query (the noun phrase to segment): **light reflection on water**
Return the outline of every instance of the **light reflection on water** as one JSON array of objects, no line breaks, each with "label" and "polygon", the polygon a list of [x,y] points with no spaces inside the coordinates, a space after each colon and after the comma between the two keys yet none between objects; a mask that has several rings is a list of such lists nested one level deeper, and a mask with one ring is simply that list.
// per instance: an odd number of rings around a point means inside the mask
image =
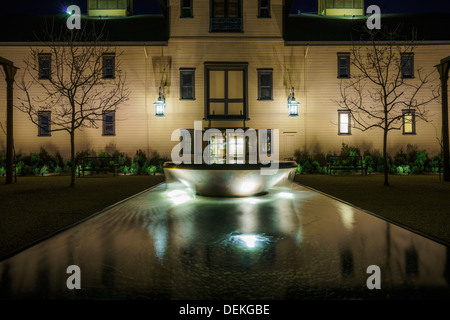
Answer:
[{"label": "light reflection on water", "polygon": [[[447,247],[360,211],[348,205],[294,184],[291,191],[273,189],[266,196],[224,199],[200,197],[181,187],[167,189],[164,184],[118,205],[85,222],[36,245],[0,263],[0,298],[48,298],[71,299],[81,298],[160,299],[277,299],[401,298],[449,297],[449,251]],[[370,264],[380,266],[382,274],[381,290],[372,291],[366,288],[367,268]],[[66,267],[73,264],[81,268],[81,290],[68,290],[66,286]]]}]

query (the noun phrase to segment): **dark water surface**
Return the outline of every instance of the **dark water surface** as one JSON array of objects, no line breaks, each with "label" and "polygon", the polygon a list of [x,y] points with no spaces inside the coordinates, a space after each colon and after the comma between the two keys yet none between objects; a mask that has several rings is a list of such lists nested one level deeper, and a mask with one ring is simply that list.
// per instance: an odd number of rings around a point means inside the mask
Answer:
[{"label": "dark water surface", "polygon": [[[119,204],[80,224],[62,232],[19,253],[0,263],[0,299],[235,299],[407,299],[450,298],[450,252],[448,247],[331,198],[295,184],[291,190],[275,189],[263,196],[225,199],[194,196],[186,189],[169,189],[163,184]],[[68,290],[66,281],[70,275],[66,272],[69,265],[78,265],[81,271],[81,290]],[[368,290],[366,282],[370,275],[366,269],[372,265],[379,266],[381,273],[381,289]]]}]

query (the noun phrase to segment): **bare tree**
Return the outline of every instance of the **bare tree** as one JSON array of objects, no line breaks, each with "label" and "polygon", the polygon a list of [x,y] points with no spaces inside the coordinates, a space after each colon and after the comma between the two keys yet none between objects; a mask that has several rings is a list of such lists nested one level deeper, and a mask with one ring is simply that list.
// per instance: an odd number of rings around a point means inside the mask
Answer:
[{"label": "bare tree", "polygon": [[[115,48],[108,46],[103,33],[97,33],[94,27],[88,28],[87,26],[79,30],[70,30],[64,27],[57,33],[47,27],[42,45],[30,48],[30,53],[25,60],[26,67],[18,84],[19,89],[23,91],[23,96],[19,98],[20,104],[15,107],[28,115],[31,121],[42,130],[46,130],[52,132],[65,131],[70,135],[71,165],[71,187],[75,187],[75,174],[76,170],[75,155],[75,133],[82,128],[97,128],[103,119],[104,113],[115,111],[119,105],[128,100],[129,93],[125,85],[125,77],[120,68],[120,62],[119,57],[123,54]],[[44,125],[40,119],[43,111],[50,111],[51,115]],[[45,63],[41,62],[45,58]]]},{"label": "bare tree", "polygon": [[[340,84],[340,100],[336,101],[339,106],[340,110],[349,111],[351,115],[351,126],[362,131],[366,131],[373,128],[383,129],[383,153],[384,185],[389,186],[387,149],[389,132],[393,130],[403,130],[406,120],[414,123],[419,120],[428,121],[428,113],[425,106],[440,96],[437,79],[434,71],[426,73],[420,68],[414,68],[413,57],[416,47],[415,40],[405,40],[399,41],[399,35],[397,30],[391,32],[378,30],[371,31],[367,30],[368,38],[352,44],[351,51],[351,66],[354,70],[349,78],[343,79]],[[409,118],[404,118],[406,113]]]}]

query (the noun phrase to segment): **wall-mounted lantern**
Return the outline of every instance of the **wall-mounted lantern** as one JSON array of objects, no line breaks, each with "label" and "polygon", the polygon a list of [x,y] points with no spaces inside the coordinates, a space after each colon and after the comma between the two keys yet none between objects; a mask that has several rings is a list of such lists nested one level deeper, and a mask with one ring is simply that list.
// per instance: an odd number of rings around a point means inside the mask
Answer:
[{"label": "wall-mounted lantern", "polygon": [[164,117],[165,105],[165,98],[163,93],[162,92],[161,87],[159,87],[159,96],[157,101],[155,103],[154,101],[155,109],[155,116],[162,117]]},{"label": "wall-mounted lantern", "polygon": [[297,116],[298,116],[298,110],[299,102],[296,101],[294,95],[294,87],[292,87],[287,103],[290,117]]}]

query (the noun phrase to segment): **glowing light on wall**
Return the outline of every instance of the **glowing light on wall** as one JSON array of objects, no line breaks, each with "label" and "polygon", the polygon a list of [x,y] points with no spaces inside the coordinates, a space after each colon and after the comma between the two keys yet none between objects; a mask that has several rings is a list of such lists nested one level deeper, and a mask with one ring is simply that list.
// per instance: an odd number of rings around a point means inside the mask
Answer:
[{"label": "glowing light on wall", "polygon": [[298,112],[299,102],[296,101],[294,94],[294,88],[292,87],[290,94],[288,98],[288,102],[287,103],[289,112],[289,116],[292,117],[298,116]]},{"label": "glowing light on wall", "polygon": [[162,117],[164,117],[165,107],[165,98],[163,93],[162,92],[161,87],[159,87],[159,96],[157,101],[155,103],[154,101],[155,111],[155,116]]}]

